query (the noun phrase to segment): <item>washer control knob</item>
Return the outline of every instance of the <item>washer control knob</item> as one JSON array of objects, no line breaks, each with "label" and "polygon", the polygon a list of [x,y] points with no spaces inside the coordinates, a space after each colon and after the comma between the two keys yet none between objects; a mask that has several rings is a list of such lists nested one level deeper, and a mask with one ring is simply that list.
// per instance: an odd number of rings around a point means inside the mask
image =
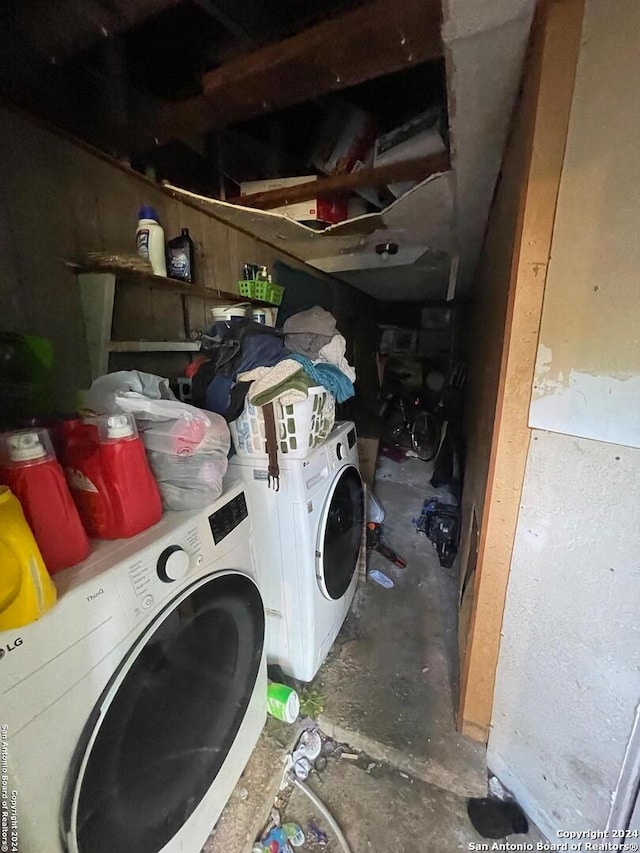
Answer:
[{"label": "washer control knob", "polygon": [[338,460],[340,461],[343,459],[344,451],[342,443],[339,442],[336,446],[336,455]]},{"label": "washer control knob", "polygon": [[160,556],[157,563],[157,572],[158,576],[162,582],[169,583],[177,581],[183,578],[189,570],[190,566],[190,558],[186,551],[178,545],[172,545],[163,551]]}]

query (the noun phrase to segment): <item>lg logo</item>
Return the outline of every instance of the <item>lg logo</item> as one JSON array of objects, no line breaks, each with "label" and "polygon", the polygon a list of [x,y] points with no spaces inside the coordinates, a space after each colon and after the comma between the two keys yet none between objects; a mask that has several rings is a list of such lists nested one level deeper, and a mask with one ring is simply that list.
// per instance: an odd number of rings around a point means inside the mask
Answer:
[{"label": "lg logo", "polygon": [[0,661],[9,652],[13,651],[24,643],[22,637],[18,637],[12,642],[3,647],[0,647]]}]

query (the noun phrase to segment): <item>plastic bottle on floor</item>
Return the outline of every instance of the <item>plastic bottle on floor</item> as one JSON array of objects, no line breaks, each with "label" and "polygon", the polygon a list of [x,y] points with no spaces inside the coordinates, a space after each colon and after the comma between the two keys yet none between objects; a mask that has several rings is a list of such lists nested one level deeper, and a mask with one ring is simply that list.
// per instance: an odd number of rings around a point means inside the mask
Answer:
[{"label": "plastic bottle on floor", "polygon": [[30,529],[18,500],[7,486],[0,486],[0,631],[16,629],[36,620],[53,606],[57,596],[56,589],[46,569],[35,539]]},{"label": "plastic bottle on floor", "polygon": [[162,513],[161,499],[156,481],[149,467],[144,447],[138,435],[133,416],[129,414],[115,414],[98,417],[92,422],[75,421],[66,423],[64,461],[67,480],[81,517],[90,536],[101,539],[129,538],[152,526],[160,520]]},{"label": "plastic bottle on floor", "polygon": [[1,436],[2,452],[2,461],[0,469],[0,480],[9,487],[20,502],[28,523],[34,535],[48,571],[54,573],[81,562],[89,555],[90,544],[67,485],[63,471],[56,458],[48,432],[44,429],[28,429],[6,433]]}]

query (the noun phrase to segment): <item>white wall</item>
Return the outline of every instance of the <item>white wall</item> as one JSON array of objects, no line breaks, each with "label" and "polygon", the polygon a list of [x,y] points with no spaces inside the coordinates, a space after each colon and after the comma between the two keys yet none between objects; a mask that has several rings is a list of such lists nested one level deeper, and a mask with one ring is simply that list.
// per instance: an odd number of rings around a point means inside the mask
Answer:
[{"label": "white wall", "polygon": [[488,759],[490,768],[511,788],[524,808],[551,839],[557,829],[601,828],[605,825],[640,694],[640,450],[555,434],[535,431],[531,442],[504,620]]},{"label": "white wall", "polygon": [[[639,411],[640,363],[636,355],[640,323],[638,233],[640,98],[639,10],[638,0],[588,0],[546,289],[541,354],[552,352],[551,370],[543,373],[546,383],[561,369],[567,390],[554,392],[556,406],[553,424],[541,417],[543,410],[534,403],[532,427],[547,422],[556,432],[533,430],[518,522],[505,612],[488,756],[489,764],[551,840],[557,840],[556,830],[605,828],[640,695],[640,449],[571,436],[577,428],[561,413],[582,412],[582,423],[600,424],[597,437],[631,445]],[[567,405],[568,377],[585,369],[597,382],[575,389],[575,401]],[[617,381],[629,382],[622,397],[614,387]]]},{"label": "white wall", "polygon": [[592,0],[587,7],[553,240],[530,417],[531,426],[640,448],[640,130],[640,4],[635,0]]},{"label": "white wall", "polygon": [[527,45],[535,0],[443,0],[443,33],[447,70],[452,159],[456,185],[455,219],[460,260],[459,282],[463,290],[468,289],[478,261],[497,176],[499,172],[513,108],[521,81],[523,61]]}]

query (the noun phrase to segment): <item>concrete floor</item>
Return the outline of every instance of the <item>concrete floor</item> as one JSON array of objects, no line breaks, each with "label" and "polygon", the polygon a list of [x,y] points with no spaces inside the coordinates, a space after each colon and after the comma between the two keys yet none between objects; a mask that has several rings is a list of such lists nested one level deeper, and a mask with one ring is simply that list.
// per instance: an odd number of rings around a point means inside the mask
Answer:
[{"label": "concrete floor", "polygon": [[[452,853],[459,850],[469,850],[470,843],[484,841],[474,830],[466,816],[466,800],[446,790],[401,773],[390,765],[377,766],[370,772],[343,759],[331,762],[320,777],[311,781],[311,787],[334,815],[354,853],[387,853]],[[324,850],[328,853],[339,853],[341,848],[331,833],[327,821],[302,792],[294,790],[284,811],[284,821],[296,821],[306,830],[311,819],[328,834],[330,843],[325,847],[308,843],[298,850],[308,853]]]},{"label": "concrete floor", "polygon": [[457,734],[454,724],[455,695],[457,688],[457,569],[442,569],[430,540],[416,530],[411,520],[419,516],[425,496],[434,492],[429,485],[432,467],[414,458],[398,464],[381,456],[376,475],[375,492],[387,512],[383,528],[387,542],[404,556],[408,564],[405,570],[396,569],[375,552],[370,557],[369,568],[378,567],[395,581],[390,591],[370,582],[360,589],[355,607],[317,681],[326,698],[325,713],[320,717],[321,726],[328,734],[402,767],[418,778],[463,795],[482,796],[486,791],[485,749]]},{"label": "concrete floor", "polygon": [[[383,851],[445,853],[469,849],[470,843],[483,841],[473,830],[466,813],[466,797],[487,795],[485,749],[457,734],[454,724],[455,695],[457,688],[456,621],[457,569],[441,569],[433,545],[412,526],[430,489],[431,467],[411,458],[400,464],[380,458],[374,490],[388,513],[383,526],[388,543],[407,558],[407,569],[397,570],[375,553],[370,561],[395,581],[394,589],[386,590],[369,581],[359,590],[353,611],[313,686],[325,696],[325,709],[318,719],[322,732],[362,754],[357,762],[331,758],[322,774],[312,773],[309,783],[334,814],[355,853],[379,853]],[[248,853],[268,814],[282,778],[282,759],[296,731],[276,729],[271,721],[213,836],[205,848],[206,853]],[[327,832],[328,824],[299,791],[289,791],[281,802],[283,819],[306,825],[311,817]],[[326,848],[307,843],[300,851],[339,853],[339,844],[332,838]],[[534,829],[530,837],[516,836],[513,841],[538,839]]]}]

